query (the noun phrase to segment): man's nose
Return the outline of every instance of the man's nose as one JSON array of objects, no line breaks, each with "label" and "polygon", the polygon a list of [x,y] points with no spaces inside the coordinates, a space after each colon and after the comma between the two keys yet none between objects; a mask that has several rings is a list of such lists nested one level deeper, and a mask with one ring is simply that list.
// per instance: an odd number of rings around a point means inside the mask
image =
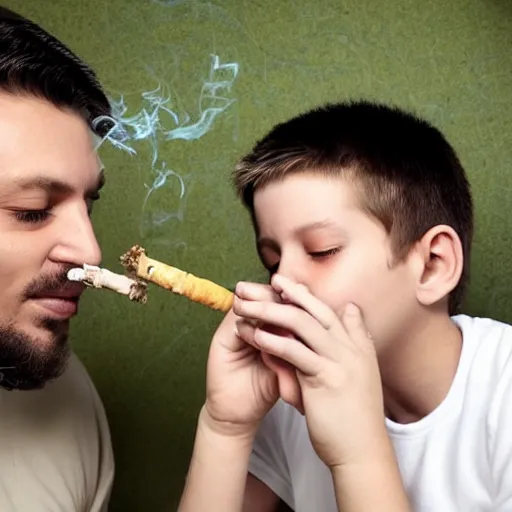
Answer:
[{"label": "man's nose", "polygon": [[54,247],[50,256],[52,260],[62,263],[73,264],[81,266],[85,263],[91,265],[99,265],[101,261],[101,250],[97,241],[91,221],[86,208],[82,207],[78,207],[66,213],[59,222],[59,231],[58,242]]}]

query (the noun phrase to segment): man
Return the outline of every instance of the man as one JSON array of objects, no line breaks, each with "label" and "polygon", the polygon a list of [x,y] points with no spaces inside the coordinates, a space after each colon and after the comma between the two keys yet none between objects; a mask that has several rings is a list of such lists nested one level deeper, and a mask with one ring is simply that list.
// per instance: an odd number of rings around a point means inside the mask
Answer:
[{"label": "man", "polygon": [[96,154],[94,137],[106,135],[94,122],[100,115],[104,119],[110,115],[109,103],[93,72],[63,44],[32,22],[0,6],[0,238],[0,414],[0,511],[106,512],[113,479],[114,465],[108,425],[102,403],[85,369],[68,348],[69,319],[76,314],[83,285],[67,281],[68,269],[85,264],[99,265],[101,255],[90,220],[91,207],[105,178]]}]

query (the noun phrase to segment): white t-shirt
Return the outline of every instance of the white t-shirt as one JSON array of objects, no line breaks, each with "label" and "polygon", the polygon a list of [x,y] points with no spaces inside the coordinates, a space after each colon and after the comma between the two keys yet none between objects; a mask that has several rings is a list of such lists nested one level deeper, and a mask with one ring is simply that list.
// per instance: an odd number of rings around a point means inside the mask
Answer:
[{"label": "white t-shirt", "polygon": [[[461,315],[453,318],[463,333],[463,347],[457,372],[447,397],[432,413],[415,423],[402,425],[386,420],[389,434],[395,448],[404,484],[415,511],[427,512],[512,512],[512,327],[497,321]],[[309,438],[304,418],[292,407],[279,400],[262,422],[251,457],[249,471],[265,483],[291,507],[297,512],[337,512],[331,475],[314,451]]]},{"label": "white t-shirt", "polygon": [[0,512],[106,512],[114,476],[114,464],[109,429],[101,401],[85,369],[73,354],[67,369],[63,375],[40,390],[28,391],[9,391],[0,388]]}]

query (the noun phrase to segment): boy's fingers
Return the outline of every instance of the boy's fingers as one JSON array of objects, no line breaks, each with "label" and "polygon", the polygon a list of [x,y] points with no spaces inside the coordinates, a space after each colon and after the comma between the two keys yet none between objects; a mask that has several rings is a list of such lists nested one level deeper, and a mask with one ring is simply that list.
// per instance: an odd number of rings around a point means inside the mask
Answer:
[{"label": "boy's fingers", "polygon": [[224,318],[219,325],[213,337],[210,347],[210,353],[211,355],[219,352],[215,349],[220,346],[222,349],[231,353],[235,353],[244,348],[247,344],[238,336],[237,332],[236,323],[239,318],[231,309],[226,314]]},{"label": "boy's fingers", "polygon": [[330,330],[339,325],[339,321],[334,312],[325,304],[314,296],[305,285],[293,282],[281,275],[275,274],[272,279],[271,283],[275,291],[285,298],[285,302],[293,303],[303,309],[316,319],[325,329]]},{"label": "boy's fingers", "polygon": [[294,304],[279,304],[272,302],[246,301],[236,297],[233,306],[235,313],[239,316],[252,323],[255,327],[260,326],[272,326],[284,329],[293,334],[312,350],[321,355],[327,355],[331,353],[333,349],[332,341],[331,337],[320,324],[316,319],[311,316],[308,312]]},{"label": "boy's fingers", "polygon": [[239,321],[237,326],[240,337],[249,344],[261,351],[277,357],[289,363],[301,372],[307,375],[316,375],[320,369],[321,363],[321,358],[314,352],[301,342],[288,336],[282,336],[268,331],[262,328],[256,328],[244,321]]},{"label": "boy's fingers", "polygon": [[307,375],[315,375],[319,372],[320,363],[319,356],[299,341],[291,338],[277,335],[260,328],[257,328],[254,333],[254,341],[259,349],[286,361],[292,365],[301,372]]},{"label": "boy's fingers", "polygon": [[244,282],[239,282],[235,289],[235,294],[239,297],[245,300],[276,302],[281,303],[282,300],[279,294],[269,285],[265,285],[256,283]]},{"label": "boy's fingers", "polygon": [[358,346],[363,347],[371,346],[373,349],[373,344],[371,336],[365,324],[360,310],[356,305],[349,303],[345,309],[343,317],[343,322],[349,338]]},{"label": "boy's fingers", "polygon": [[280,397],[283,401],[296,408],[300,413],[304,415],[304,408],[302,398],[302,394],[299,382],[297,377],[295,368],[289,363],[269,354],[265,352],[260,352],[261,358],[265,365],[273,371],[277,377]]}]

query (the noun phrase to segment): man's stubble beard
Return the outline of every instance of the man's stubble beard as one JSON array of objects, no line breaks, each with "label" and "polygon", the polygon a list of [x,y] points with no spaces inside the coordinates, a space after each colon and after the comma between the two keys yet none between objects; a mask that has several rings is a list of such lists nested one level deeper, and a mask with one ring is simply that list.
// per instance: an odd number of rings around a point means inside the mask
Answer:
[{"label": "man's stubble beard", "polygon": [[[54,380],[64,372],[70,353],[70,348],[68,342],[69,320],[59,320],[48,317],[40,317],[34,325],[47,333],[44,339],[39,339],[35,336],[31,336],[19,328],[12,322],[0,326],[0,387],[10,390],[16,389],[21,390],[41,389],[48,382]],[[63,289],[71,283],[67,279],[68,266],[53,274],[40,277],[31,282],[23,292],[22,302],[29,300],[38,294],[47,291]]]},{"label": "man's stubble beard", "polygon": [[35,336],[31,336],[12,326],[0,326],[0,386],[8,390],[27,390],[40,389],[47,383],[59,377],[65,369],[69,356],[70,350],[68,342],[68,327],[69,321],[58,321],[44,317],[40,322],[40,326],[49,333],[49,339],[39,340]]}]

